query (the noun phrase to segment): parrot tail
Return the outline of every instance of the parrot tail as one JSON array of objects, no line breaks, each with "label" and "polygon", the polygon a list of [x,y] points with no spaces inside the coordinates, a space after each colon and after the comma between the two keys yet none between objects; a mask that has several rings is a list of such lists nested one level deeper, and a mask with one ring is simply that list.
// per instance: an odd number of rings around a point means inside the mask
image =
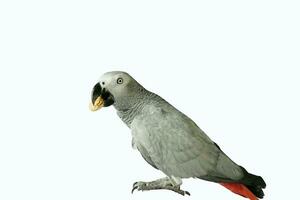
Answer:
[{"label": "parrot tail", "polygon": [[234,193],[235,193],[251,200],[256,200],[258,199],[245,185],[238,183],[220,183],[220,184]]},{"label": "parrot tail", "polygon": [[220,184],[234,193],[238,194],[251,200],[257,200],[258,198],[262,198],[264,197],[264,193],[262,189],[266,188],[266,184],[262,177],[249,173],[242,167],[241,167],[244,172],[244,176],[238,183],[230,182],[219,182]]}]

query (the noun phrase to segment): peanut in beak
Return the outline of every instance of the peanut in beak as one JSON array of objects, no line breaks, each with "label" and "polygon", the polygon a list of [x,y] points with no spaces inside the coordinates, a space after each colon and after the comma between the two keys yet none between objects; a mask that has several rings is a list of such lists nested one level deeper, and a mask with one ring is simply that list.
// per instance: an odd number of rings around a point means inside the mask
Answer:
[{"label": "peanut in beak", "polygon": [[103,107],[104,105],[104,101],[101,97],[100,95],[95,101],[93,105],[93,103],[90,103],[89,107],[91,111],[96,111]]}]

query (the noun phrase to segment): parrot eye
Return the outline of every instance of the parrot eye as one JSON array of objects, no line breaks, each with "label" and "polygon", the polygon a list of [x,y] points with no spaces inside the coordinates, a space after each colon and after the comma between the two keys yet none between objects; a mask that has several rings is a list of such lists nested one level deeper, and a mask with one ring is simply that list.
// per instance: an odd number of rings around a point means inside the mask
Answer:
[{"label": "parrot eye", "polygon": [[123,79],[122,78],[118,78],[117,80],[117,84],[122,84],[123,83]]}]

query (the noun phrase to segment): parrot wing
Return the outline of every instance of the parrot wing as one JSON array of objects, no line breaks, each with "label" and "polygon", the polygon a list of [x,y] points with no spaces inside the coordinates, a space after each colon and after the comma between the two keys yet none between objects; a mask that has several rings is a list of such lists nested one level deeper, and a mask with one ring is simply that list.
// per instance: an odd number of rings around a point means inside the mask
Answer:
[{"label": "parrot wing", "polygon": [[140,115],[136,116],[131,125],[132,133],[133,138],[138,149],[144,158],[148,163],[162,171],[169,176],[181,177],[182,178],[196,177],[205,179],[210,181],[231,180],[238,180],[243,177],[243,173],[242,169],[224,154],[221,150],[195,123],[189,118],[174,108],[169,106],[163,107],[148,105],[143,110]]}]

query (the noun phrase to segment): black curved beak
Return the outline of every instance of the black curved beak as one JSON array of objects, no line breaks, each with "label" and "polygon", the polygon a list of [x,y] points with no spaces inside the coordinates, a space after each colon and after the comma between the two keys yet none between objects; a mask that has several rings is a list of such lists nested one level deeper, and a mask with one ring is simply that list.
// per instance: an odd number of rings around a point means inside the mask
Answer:
[{"label": "black curved beak", "polygon": [[94,87],[92,91],[91,100],[92,102],[90,108],[93,111],[95,111],[103,107],[107,107],[113,104],[114,102],[114,98],[112,94],[107,90],[106,89],[101,87],[100,83],[97,83]]}]

